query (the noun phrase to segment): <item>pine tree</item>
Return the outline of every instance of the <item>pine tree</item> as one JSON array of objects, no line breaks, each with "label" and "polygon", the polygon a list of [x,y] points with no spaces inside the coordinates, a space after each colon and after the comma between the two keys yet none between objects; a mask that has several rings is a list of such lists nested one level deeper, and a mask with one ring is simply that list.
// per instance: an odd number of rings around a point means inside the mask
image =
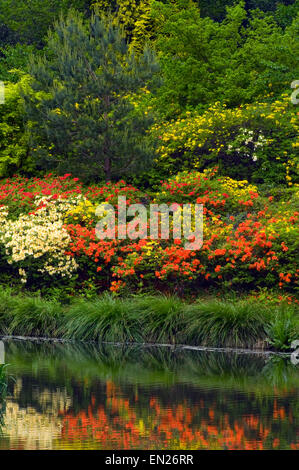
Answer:
[{"label": "pine tree", "polygon": [[101,12],[105,14],[110,14],[113,19],[113,23],[122,27],[126,36],[127,41],[130,43],[130,47],[139,53],[142,51],[146,43],[152,39],[155,33],[155,25],[151,14],[152,4],[152,0],[115,0],[111,1],[107,0],[95,0],[92,4],[92,8],[97,12]]},{"label": "pine tree", "polygon": [[33,61],[31,65],[31,72],[34,79],[33,88],[35,92],[25,98],[35,156],[41,157],[44,165],[63,171],[67,170],[84,175],[88,178],[102,178],[104,173],[106,181],[124,174],[134,172],[141,166],[144,170],[145,163],[152,153],[146,144],[146,132],[152,120],[149,114],[143,113],[134,106],[134,94],[147,85],[149,87],[155,86],[158,67],[154,54],[148,49],[137,58],[131,53],[120,29],[107,20],[102,19],[95,15],[86,23],[77,12],[70,12],[66,19],[61,18],[48,38],[47,47],[47,56]]}]

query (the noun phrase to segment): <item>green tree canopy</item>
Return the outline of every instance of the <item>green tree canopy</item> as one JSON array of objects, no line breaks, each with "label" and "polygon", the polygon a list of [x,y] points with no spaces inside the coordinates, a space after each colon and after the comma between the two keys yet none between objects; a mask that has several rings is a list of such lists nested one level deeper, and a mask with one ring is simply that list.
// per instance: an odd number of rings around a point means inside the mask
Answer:
[{"label": "green tree canopy", "polygon": [[54,20],[58,19],[60,13],[66,13],[70,7],[83,11],[87,9],[91,0],[1,0],[0,5],[0,39],[4,42],[10,43],[19,41],[23,43],[32,44],[39,46],[43,46],[43,40],[47,34],[48,29],[52,26]]},{"label": "green tree canopy", "polygon": [[151,157],[145,141],[146,131],[152,121],[150,114],[142,112],[134,105],[134,94],[146,85],[151,86],[158,66],[153,53],[147,49],[137,60],[128,50],[128,46],[120,29],[96,16],[85,22],[76,12],[70,12],[67,17],[56,23],[54,30],[49,36],[47,44],[48,55],[32,62],[31,70],[34,78],[33,88],[35,93],[26,97],[27,109],[36,157],[41,157],[47,167],[55,167],[63,171],[68,170],[95,178],[105,176],[107,181],[113,177],[125,174],[145,165],[145,159]]},{"label": "green tree canopy", "polygon": [[[226,14],[226,8],[235,5],[237,2],[237,0],[195,0],[203,16],[208,16],[217,21],[221,21],[225,18]],[[269,12],[273,13],[277,8],[292,6],[298,1],[296,0],[245,0],[245,7],[247,11],[249,11],[257,8],[265,12]]]},{"label": "green tree canopy", "polygon": [[26,71],[28,67],[29,58],[32,53],[36,53],[38,52],[33,45],[16,44],[15,46],[11,45],[7,45],[4,47],[0,47],[0,80],[5,81],[17,82],[19,78],[18,70],[22,70]]},{"label": "green tree canopy", "polygon": [[219,24],[208,17],[202,18],[195,3],[185,0],[177,0],[176,5],[154,3],[153,15],[160,24],[156,44],[160,57],[165,81],[159,95],[158,103],[162,113],[172,116],[186,109],[199,108],[206,108],[208,104],[221,100],[232,107],[251,102],[270,93],[270,99],[289,89],[291,83],[299,74],[299,67],[297,54],[299,43],[298,37],[299,14],[294,19],[291,25],[284,30],[279,27],[273,18],[257,10],[248,15],[243,1],[228,10],[225,20]]},{"label": "green tree canopy", "polygon": [[27,158],[29,151],[28,133],[26,132],[24,118],[25,115],[24,104],[22,97],[22,90],[26,89],[27,91],[30,89],[29,85],[30,77],[22,73],[18,83],[5,83],[5,103],[0,105],[0,177],[6,176],[17,170],[21,165],[28,164]]}]

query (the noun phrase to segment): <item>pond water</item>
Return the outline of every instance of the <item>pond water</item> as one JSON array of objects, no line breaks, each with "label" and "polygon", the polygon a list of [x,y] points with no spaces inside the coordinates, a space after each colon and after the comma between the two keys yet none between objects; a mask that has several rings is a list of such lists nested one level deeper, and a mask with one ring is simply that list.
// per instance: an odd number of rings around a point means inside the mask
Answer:
[{"label": "pond water", "polygon": [[292,364],[289,357],[194,351],[161,347],[69,344],[5,340],[5,360],[9,365],[7,394],[0,399],[0,449],[176,449],[299,449],[299,430],[298,426],[299,410],[299,367]]}]

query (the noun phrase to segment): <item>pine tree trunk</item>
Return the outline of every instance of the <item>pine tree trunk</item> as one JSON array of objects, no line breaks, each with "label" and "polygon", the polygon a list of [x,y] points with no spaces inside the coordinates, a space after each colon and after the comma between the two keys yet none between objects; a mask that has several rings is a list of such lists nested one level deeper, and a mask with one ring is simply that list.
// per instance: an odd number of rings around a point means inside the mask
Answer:
[{"label": "pine tree trunk", "polygon": [[106,183],[111,181],[111,161],[109,157],[107,156],[105,159],[104,163],[104,167],[105,179]]},{"label": "pine tree trunk", "polygon": [[[107,154],[109,151],[109,143],[106,137],[105,141],[104,148],[105,161],[104,159],[104,167],[105,179],[106,183],[111,181],[111,160],[109,156]],[[105,95],[104,100],[106,108],[106,112],[104,114],[105,122],[106,120],[107,129],[109,129],[109,115],[108,115],[110,103],[110,97]]]}]

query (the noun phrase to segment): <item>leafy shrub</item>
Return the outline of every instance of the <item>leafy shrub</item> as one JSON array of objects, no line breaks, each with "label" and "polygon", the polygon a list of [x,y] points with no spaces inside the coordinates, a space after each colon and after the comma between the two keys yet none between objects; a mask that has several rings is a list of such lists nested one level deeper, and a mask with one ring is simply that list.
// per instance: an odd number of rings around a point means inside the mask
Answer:
[{"label": "leafy shrub", "polygon": [[8,207],[9,211],[8,216],[11,219],[16,219],[22,214],[27,214],[36,208],[36,198],[39,197],[52,196],[55,198],[59,197],[65,199],[73,195],[79,194],[83,193],[82,184],[77,178],[70,178],[71,174],[65,174],[64,176],[54,177],[51,173],[41,178],[29,178],[18,176],[5,179],[0,182],[0,205],[4,205]]},{"label": "leafy shrub", "polygon": [[21,81],[15,84],[11,83],[5,83],[5,103],[0,105],[0,177],[3,177],[15,171],[24,163],[24,167],[29,148],[28,135],[25,129],[24,121],[25,115],[23,100],[21,96],[21,91],[23,87],[27,86],[28,79],[25,75]]},{"label": "leafy shrub", "polygon": [[2,80],[15,83],[19,82],[20,78],[20,71],[24,71],[28,72],[28,60],[31,54],[37,53],[36,49],[32,46],[17,44],[13,46],[11,45],[7,45],[4,47],[0,47],[0,76]]},{"label": "leafy shrub", "polygon": [[[298,211],[296,211],[298,191],[293,190],[291,200],[278,202],[271,196],[261,196],[254,185],[219,175],[215,169],[202,172],[182,173],[162,183],[153,200],[148,198],[134,187],[123,182],[87,187],[69,176],[29,180],[20,178],[6,180],[0,187],[0,200],[2,204],[3,222],[1,229],[1,264],[4,273],[12,268],[17,278],[19,268],[29,274],[30,282],[34,279],[35,285],[43,285],[50,271],[44,267],[50,265],[53,281],[57,273],[59,279],[67,268],[65,279],[75,283],[81,290],[90,285],[94,291],[110,290],[116,293],[144,289],[150,291],[175,292],[181,295],[193,293],[204,287],[255,289],[264,287],[279,288],[285,292],[295,292],[298,287]],[[95,212],[97,205],[105,201],[115,205],[119,194],[127,197],[127,202],[184,203],[197,203],[203,205],[204,219],[203,247],[193,251],[184,249],[184,238],[176,240],[171,233],[169,240],[160,239],[97,239],[95,230],[97,219]],[[24,273],[20,270],[21,278],[25,279]],[[53,264],[48,258],[56,260]]]},{"label": "leafy shrub", "polygon": [[260,196],[256,188],[245,181],[239,182],[207,171],[201,174],[196,172],[190,174],[182,173],[162,184],[160,190],[156,195],[155,202],[178,203],[196,202],[204,205],[204,243],[202,248],[196,252],[185,250],[183,246],[183,240],[104,240],[96,240],[94,226],[84,226],[70,223],[67,228],[72,238],[71,250],[80,261],[92,271],[100,286],[107,286],[107,279],[111,278],[110,290],[117,291],[126,287],[130,289],[143,288],[168,289],[183,293],[185,289],[193,289],[197,286],[214,285],[229,287],[234,286],[255,288],[259,286],[275,286],[290,289],[296,288],[298,273],[296,265],[297,251],[296,245],[298,213],[288,208],[289,203],[276,205],[272,197],[266,198]]},{"label": "leafy shrub", "polygon": [[[64,254],[70,243],[69,235],[63,226],[63,214],[70,208],[70,203],[63,202],[60,200],[47,200],[47,198],[41,198],[36,201],[37,211],[29,214],[22,214],[16,221],[8,220],[8,212],[4,206],[0,207],[0,220],[1,224],[0,233],[0,242],[4,247],[7,263],[18,268],[18,272],[22,282],[26,284],[28,276],[35,277],[39,274],[39,278],[48,276],[69,277],[77,270],[77,264],[72,256]],[[63,208],[59,207],[63,204]]]},{"label": "leafy shrub", "polygon": [[287,89],[298,74],[298,64],[294,52],[298,47],[298,6],[292,17],[291,24],[284,29],[280,28],[272,16],[257,11],[246,12],[244,0],[228,8],[226,17],[222,22],[218,23],[207,17],[203,18],[201,12],[201,5],[197,6],[194,2],[187,0],[177,0],[173,2],[152,2],[152,15],[156,23],[156,45],[161,61],[164,84],[158,92],[155,102],[162,115],[168,119],[181,115],[183,111],[195,109],[203,110],[219,99],[230,107],[235,108],[242,104],[255,102],[269,92],[274,94],[267,101],[277,97]]},{"label": "leafy shrub", "polygon": [[282,312],[273,319],[267,329],[268,343],[276,349],[282,350],[285,349],[289,350],[292,342],[293,341],[299,338],[299,318],[292,312],[287,309]]},{"label": "leafy shrub", "polygon": [[186,112],[186,116],[170,122],[154,126],[153,131],[160,143],[157,150],[156,168],[163,174],[176,174],[178,170],[201,170],[218,165],[220,173],[233,178],[241,178],[260,183],[266,182],[277,183],[291,186],[298,181],[298,166],[299,126],[296,114],[296,108],[290,101],[289,96],[285,95],[272,104],[260,103],[244,106],[234,109],[229,109],[217,103],[202,114]]}]

